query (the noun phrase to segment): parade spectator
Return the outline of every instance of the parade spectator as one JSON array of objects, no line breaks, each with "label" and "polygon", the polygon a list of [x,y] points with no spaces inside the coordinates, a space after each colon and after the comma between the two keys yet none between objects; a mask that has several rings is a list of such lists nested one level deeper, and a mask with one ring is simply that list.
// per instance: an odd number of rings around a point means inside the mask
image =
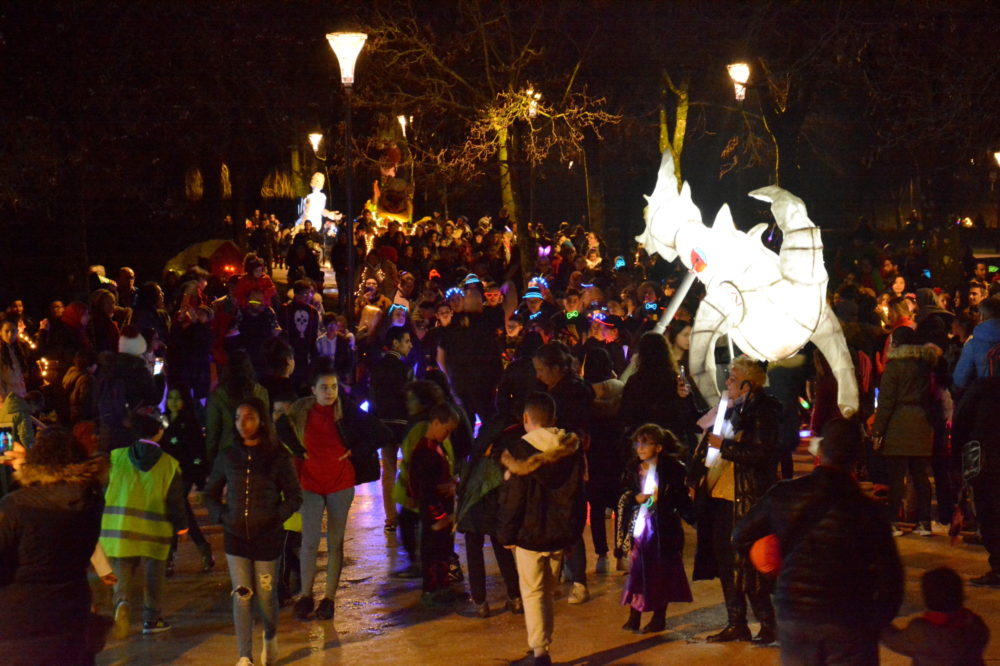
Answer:
[{"label": "parade spectator", "polygon": [[[591,414],[595,391],[573,369],[573,358],[561,343],[550,342],[538,349],[533,360],[537,377],[556,404],[556,426],[581,438],[589,438]],[[590,598],[586,575],[586,552],[581,530],[576,541],[568,550],[566,563],[573,585],[567,601],[573,604],[585,603]]]},{"label": "parade spectator", "polygon": [[37,666],[41,664],[92,664],[95,653],[103,647],[103,637],[97,642],[89,640],[98,625],[91,615],[91,593],[87,580],[87,568],[99,537],[103,507],[102,486],[107,478],[107,461],[103,458],[90,458],[65,429],[52,426],[39,433],[38,440],[26,452],[22,446],[14,466],[19,488],[0,500],[0,642],[3,646],[3,663],[13,666]]},{"label": "parade spectator", "polygon": [[282,306],[280,320],[283,334],[295,353],[295,369],[291,377],[297,387],[304,388],[308,381],[309,370],[317,355],[315,342],[319,334],[320,314],[311,303],[316,290],[310,280],[298,280],[293,284],[293,299]]},{"label": "parade spectator", "polygon": [[267,343],[281,333],[281,328],[274,310],[264,302],[262,292],[255,290],[250,293],[247,306],[240,309],[233,324],[240,334],[239,344],[246,352],[251,362],[255,375],[259,380],[266,374],[266,358],[265,351]]},{"label": "parade spectator", "polygon": [[681,402],[690,392],[688,385],[679,379],[666,341],[662,335],[654,332],[647,332],[640,338],[635,350],[636,358],[636,371],[626,381],[622,397],[620,417],[627,431],[631,432],[644,423],[651,422],[673,432],[685,432],[691,428],[683,420],[684,411]]},{"label": "parade spectator", "polygon": [[342,381],[346,382],[353,372],[354,344],[354,334],[349,331],[346,318],[342,315],[327,312],[323,317],[323,328],[316,342],[316,353],[318,357],[329,359],[337,369],[338,375]]},{"label": "parade spectator", "polygon": [[780,404],[764,392],[766,373],[759,363],[746,356],[740,356],[733,361],[726,386],[733,409],[730,417],[732,434],[724,436],[711,433],[706,437],[709,448],[718,449],[722,464],[716,463],[708,478],[715,478],[708,524],[703,526],[699,518],[699,531],[705,528],[711,529],[713,542],[712,548],[725,600],[728,622],[723,630],[706,638],[710,642],[748,641],[751,637],[747,622],[747,599],[760,625],[759,633],[752,639],[755,644],[768,645],[776,640],[775,616],[770,597],[772,582],[753,567],[744,553],[735,551],[732,540],[733,529],[776,481],[778,423],[780,416]]},{"label": "parade spectator", "polygon": [[979,314],[982,321],[972,330],[972,336],[965,342],[953,374],[953,381],[955,388],[961,391],[967,388],[977,378],[990,376],[988,355],[995,346],[1000,345],[1000,297],[992,297],[979,304]]},{"label": "parade spectator", "polygon": [[965,472],[973,491],[975,513],[983,545],[987,551],[989,570],[984,574],[969,580],[973,586],[1000,588],[1000,430],[996,426],[996,416],[1000,411],[1000,375],[992,374],[974,380],[969,386],[955,408],[951,437],[954,456],[979,453],[979,468],[966,466]]},{"label": "parade spectator", "polygon": [[[185,385],[174,385],[167,392],[165,414],[168,424],[160,442],[163,450],[178,462],[182,474],[184,506],[187,516],[189,528],[188,534],[200,553],[202,573],[211,571],[215,565],[211,545],[202,533],[189,500],[189,494],[193,488],[203,489],[209,469],[205,447],[204,431],[198,420],[191,391]],[[168,577],[173,575],[175,564],[174,558],[179,543],[175,534],[171,543],[166,572]]]},{"label": "parade spectator", "polygon": [[117,351],[120,328],[113,318],[116,305],[114,293],[106,289],[98,289],[91,294],[90,301],[89,336],[93,341],[97,352],[108,351]]},{"label": "parade spectator", "polygon": [[384,529],[387,534],[395,533],[397,525],[397,516],[395,503],[392,497],[392,489],[395,483],[397,460],[400,445],[407,431],[406,385],[413,380],[413,370],[404,360],[412,348],[409,333],[402,327],[392,327],[386,333],[386,350],[382,357],[373,364],[371,371],[372,403],[374,414],[392,434],[387,446],[381,450],[383,503],[385,514],[385,524]]},{"label": "parade spectator", "polygon": [[462,311],[445,330],[438,348],[438,364],[446,373],[454,393],[470,418],[475,421],[476,416],[485,423],[495,412],[495,393],[502,369],[500,350],[491,319],[484,313],[483,294],[476,286],[469,286],[462,292]]},{"label": "parade spectator", "polygon": [[225,550],[232,588],[233,616],[240,659],[237,666],[251,666],[253,662],[252,607],[255,598],[264,629],[261,661],[265,666],[276,664],[278,656],[277,633],[278,610],[277,579],[277,560],[281,553],[284,536],[282,525],[302,504],[302,493],[290,456],[273,435],[266,403],[254,396],[239,402],[234,415],[236,430],[233,443],[217,458],[205,486],[204,499],[212,520],[223,525]]},{"label": "parade spectator", "polygon": [[556,428],[556,403],[549,395],[537,393],[526,398],[523,419],[525,434],[501,455],[501,463],[509,474],[501,489],[497,536],[501,543],[514,550],[524,611],[530,655],[518,663],[546,666],[553,662],[549,654],[554,626],[554,595],[559,582],[559,573],[564,550],[578,542],[585,520],[585,499],[583,489],[583,463],[577,435]]},{"label": "parade spectator", "polygon": [[230,355],[229,363],[222,369],[218,386],[209,394],[206,406],[206,451],[208,464],[212,465],[219,453],[229,447],[234,440],[235,434],[233,417],[239,404],[253,396],[268,404],[269,399],[266,389],[255,381],[252,367],[246,352],[238,351]]},{"label": "parade spectator", "polygon": [[[499,431],[482,431],[474,446],[467,471],[462,477],[458,492],[458,506],[456,514],[456,529],[464,534],[470,593],[478,617],[487,618],[491,612],[486,593],[485,566],[484,557],[485,537],[489,536],[496,561],[502,575],[507,597],[504,607],[514,613],[524,612],[513,553],[499,542],[497,535],[500,488],[503,482],[503,470],[499,464],[499,456],[526,433],[521,422],[511,423],[504,418],[505,428]],[[520,409],[523,415],[523,400]]]},{"label": "parade spectator", "polygon": [[[635,456],[628,466],[626,491],[617,505],[623,509],[619,524],[623,527],[622,550],[628,544],[630,564],[621,603],[630,607],[630,615],[623,628],[636,633],[658,633],[664,631],[666,607],[670,602],[689,602],[693,600],[682,561],[684,538],[681,517],[690,517],[691,500],[685,482],[685,470],[678,458],[683,452],[677,439],[669,432],[652,423],[640,427],[632,434]],[[652,612],[652,620],[640,629],[642,612]]]},{"label": "parade spectator", "polygon": [[122,638],[128,633],[130,621],[130,591],[137,568],[143,568],[143,591],[142,634],[154,634],[169,630],[171,626],[162,617],[162,594],[171,541],[176,534],[187,533],[188,517],[184,507],[183,480],[177,461],[162,450],[160,443],[165,432],[159,411],[154,407],[143,407],[130,412],[128,426],[137,438],[130,446],[113,450],[110,456],[110,476],[105,495],[105,505],[101,525],[101,545],[109,558],[117,580],[114,588],[115,628],[117,637]]},{"label": "parade spectator", "polygon": [[774,592],[782,664],[878,664],[878,631],[892,620],[903,598],[903,571],[890,529],[877,504],[864,495],[852,476],[864,450],[859,425],[841,418],[830,421],[822,432],[819,467],[805,477],[779,482],[760,499],[737,525],[732,539],[738,551],[746,558],[757,540],[773,535],[779,545],[780,561],[770,563],[779,567]]},{"label": "parade spectator", "polygon": [[147,348],[145,340],[135,328],[130,326],[121,335],[116,354],[105,352],[98,355],[98,371],[96,377],[97,413],[101,451],[106,453],[114,449],[130,446],[132,437],[124,423],[130,412],[141,407],[157,406],[161,397],[143,356]]},{"label": "parade spectator", "polygon": [[908,474],[916,493],[916,526],[914,532],[922,536],[931,536],[931,490],[929,478],[929,469],[934,437],[931,409],[931,371],[941,353],[936,347],[916,344],[916,333],[908,327],[901,327],[892,333],[888,361],[879,386],[879,401],[872,430],[877,449],[886,460],[889,477],[889,510],[895,536],[902,535],[899,513],[904,492],[904,481]]},{"label": "parade spectator", "polygon": [[420,517],[420,553],[423,584],[423,603],[434,606],[452,604],[457,598],[450,588],[449,568],[453,547],[452,527],[454,522],[456,488],[450,461],[443,447],[444,442],[459,423],[459,415],[448,403],[442,402],[430,409],[427,415],[427,428],[413,450],[408,477],[409,494],[417,500]]},{"label": "parade spectator", "polygon": [[912,657],[914,666],[984,664],[983,655],[991,633],[981,618],[963,605],[964,595],[962,579],[952,568],[939,567],[924,573],[921,577],[921,587],[926,611],[919,617],[913,618],[903,630],[890,624],[881,631],[881,642],[893,652]]},{"label": "parade spectator", "polygon": [[[300,459],[299,476],[303,491],[301,567],[302,585],[301,595],[293,607],[296,617],[305,621],[315,612],[317,619],[330,620],[335,614],[334,600],[343,564],[343,547],[348,515],[355,493],[354,486],[379,479],[379,469],[376,451],[384,444],[385,436],[378,422],[360,409],[350,397],[341,391],[335,368],[330,364],[320,361],[311,371],[312,396],[301,398],[290,406],[277,425],[281,441]],[[317,606],[313,599],[313,590],[324,512],[327,518],[327,567],[324,594]]]},{"label": "parade spectator", "polygon": [[77,352],[73,365],[62,378],[62,387],[68,399],[68,422],[71,426],[82,420],[92,421],[97,417],[96,384],[95,375],[98,367],[96,355],[92,352]]}]

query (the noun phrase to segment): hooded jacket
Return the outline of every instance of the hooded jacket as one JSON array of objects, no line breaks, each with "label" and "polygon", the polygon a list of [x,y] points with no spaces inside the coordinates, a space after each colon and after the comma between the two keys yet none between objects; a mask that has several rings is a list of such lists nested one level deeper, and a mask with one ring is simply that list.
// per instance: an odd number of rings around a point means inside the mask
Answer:
[{"label": "hooded jacket", "polygon": [[931,371],[940,353],[936,348],[924,345],[901,345],[890,349],[886,366],[879,387],[878,405],[872,430],[874,437],[884,436],[882,454],[888,456],[931,456],[934,434],[930,412],[932,402],[931,389]]},{"label": "hooded jacket", "polygon": [[91,597],[87,579],[87,569],[99,535],[104,499],[101,487],[107,477],[107,461],[101,457],[79,463],[60,467],[25,465],[14,475],[22,486],[0,500],[0,643],[25,637],[61,634],[73,630],[75,625],[81,625],[89,613]]},{"label": "hooded jacket", "polygon": [[969,386],[974,379],[989,376],[987,354],[992,347],[1000,344],[1000,317],[984,321],[975,327],[972,337],[967,340],[957,363],[953,376],[953,382],[956,387],[961,390]]},{"label": "hooded jacket", "polygon": [[526,434],[501,455],[501,463],[507,472],[500,490],[497,536],[500,543],[539,552],[553,552],[572,546],[582,533],[586,517],[585,496],[583,490],[583,462],[577,435],[552,428],[540,428]]}]

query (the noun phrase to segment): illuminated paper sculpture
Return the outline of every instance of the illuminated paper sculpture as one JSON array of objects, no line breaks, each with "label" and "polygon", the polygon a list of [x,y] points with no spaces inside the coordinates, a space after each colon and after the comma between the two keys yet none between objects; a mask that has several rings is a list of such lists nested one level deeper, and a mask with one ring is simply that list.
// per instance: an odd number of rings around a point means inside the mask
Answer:
[{"label": "illuminated paper sculpture", "polygon": [[685,182],[679,193],[672,155],[664,152],[654,192],[647,198],[646,231],[636,238],[648,252],[655,252],[670,262],[677,257],[706,286],[706,295],[697,311],[691,337],[690,372],[704,396],[719,396],[715,378],[714,348],[720,336],[728,334],[743,352],[759,360],[777,361],[793,355],[811,340],[824,355],[838,383],[838,406],[845,417],[857,412],[858,392],[853,365],[839,322],[828,307],[826,296],[828,277],[823,260],[821,233],[809,219],[803,201],[781,188],[773,185],[752,191],[749,196],[771,203],[771,211],[784,236],[779,254],[767,249],[759,238],[768,225],[761,223],[746,233],[736,230],[728,206],[722,206],[712,227],[703,225],[701,213],[692,201],[689,184]]}]

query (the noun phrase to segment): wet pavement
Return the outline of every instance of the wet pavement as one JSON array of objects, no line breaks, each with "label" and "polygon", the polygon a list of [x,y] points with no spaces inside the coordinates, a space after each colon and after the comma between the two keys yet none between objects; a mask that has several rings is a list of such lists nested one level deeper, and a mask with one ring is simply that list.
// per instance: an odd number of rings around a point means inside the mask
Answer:
[{"label": "wet pavement", "polygon": [[[470,664],[503,664],[526,654],[524,616],[502,611],[505,594],[490,547],[486,547],[488,597],[496,615],[483,619],[476,617],[471,603],[458,604],[452,609],[428,609],[420,604],[420,580],[401,580],[389,575],[406,563],[402,548],[382,532],[383,516],[378,483],[360,486],[352,509],[345,547],[346,561],[333,620],[301,622],[293,617],[290,608],[282,608],[279,623],[280,664],[420,664],[450,666]],[[651,636],[635,635],[620,629],[628,613],[618,604],[624,579],[620,572],[594,575],[595,557],[591,552],[588,561],[591,601],[580,605],[568,605],[565,595],[557,602],[552,656],[558,664],[658,664],[683,661],[688,666],[715,664],[777,664],[778,649],[751,647],[748,643],[708,644],[702,638],[725,625],[725,613],[718,581],[693,582],[694,603],[669,606],[666,633]],[[235,664],[237,659],[228,580],[218,527],[208,527],[218,566],[211,574],[196,573],[200,561],[192,543],[181,542],[176,575],[166,582],[164,615],[174,628],[152,638],[139,635],[139,624],[133,624],[131,636],[121,641],[111,640],[97,662],[103,665],[191,664],[196,665]],[[929,568],[948,564],[966,578],[985,571],[985,551],[977,545],[950,546],[942,528],[936,524],[933,538],[906,535],[898,540],[907,572],[906,598],[901,614],[920,612],[919,576]],[[1000,590],[967,589],[968,607],[981,614],[995,632],[1000,626]],[[690,576],[694,538],[689,530],[685,561]],[[883,650],[883,664],[905,664],[909,661]],[[991,643],[986,660],[1000,663],[1000,647]],[[465,565],[463,538],[458,534],[457,549]],[[323,589],[323,559],[315,589]],[[259,665],[260,633],[255,634],[255,651]],[[101,599],[106,613],[110,601]]]}]

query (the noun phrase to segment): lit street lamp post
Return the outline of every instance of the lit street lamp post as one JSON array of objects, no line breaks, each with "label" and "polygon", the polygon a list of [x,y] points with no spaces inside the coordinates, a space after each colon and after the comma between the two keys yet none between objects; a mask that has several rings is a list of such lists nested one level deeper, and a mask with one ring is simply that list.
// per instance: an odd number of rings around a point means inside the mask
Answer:
[{"label": "lit street lamp post", "polygon": [[347,222],[348,246],[346,285],[338,285],[338,290],[346,289],[345,314],[349,322],[353,322],[354,270],[355,255],[353,202],[352,201],[352,123],[351,106],[355,64],[367,38],[367,34],[354,32],[336,32],[325,35],[337,58],[341,73],[341,79],[345,92],[345,176],[344,180],[345,198],[345,215]]}]

